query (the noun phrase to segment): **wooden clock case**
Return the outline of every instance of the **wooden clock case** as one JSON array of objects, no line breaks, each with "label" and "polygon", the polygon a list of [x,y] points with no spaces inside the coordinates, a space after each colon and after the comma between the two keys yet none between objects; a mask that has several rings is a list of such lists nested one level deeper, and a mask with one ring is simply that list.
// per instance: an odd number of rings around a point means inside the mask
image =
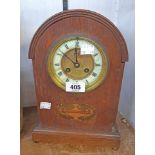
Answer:
[{"label": "wooden clock case", "polygon": [[[47,21],[42,24],[35,34],[32,40],[29,51],[29,58],[32,59],[36,94],[38,111],[40,123],[33,131],[32,138],[35,142],[43,141],[41,142],[48,142],[89,144],[96,145],[109,146],[116,149],[119,148],[120,140],[120,135],[116,127],[115,122],[117,113],[123,73],[125,63],[128,59],[127,47],[124,39],[119,30],[108,19],[97,13],[85,10],[69,10],[57,14],[48,19]],[[68,93],[56,86],[49,76],[47,69],[47,61],[49,53],[58,41],[71,36],[81,36],[89,38],[98,43],[105,51],[109,62],[109,68],[105,79],[101,85],[95,89],[91,91],[83,93]],[[82,120],[68,119],[61,116],[58,112],[57,107],[62,104],[84,104],[92,107],[95,109],[93,118]],[[40,109],[40,102],[51,102],[52,104],[51,109]]]}]

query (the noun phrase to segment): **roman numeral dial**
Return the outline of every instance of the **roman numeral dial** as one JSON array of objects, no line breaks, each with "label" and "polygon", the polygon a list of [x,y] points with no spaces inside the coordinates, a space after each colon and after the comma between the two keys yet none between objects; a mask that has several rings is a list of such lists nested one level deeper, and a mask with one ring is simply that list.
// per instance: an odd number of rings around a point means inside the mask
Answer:
[{"label": "roman numeral dial", "polygon": [[75,37],[67,38],[57,43],[56,47],[52,50],[49,56],[48,61],[48,71],[51,77],[51,78],[60,88],[65,89],[65,86],[66,82],[83,82],[85,83],[86,91],[88,91],[94,89],[98,86],[100,85],[101,81],[103,81],[106,75],[108,68],[108,64],[106,56],[102,48],[95,42],[87,38],[85,38],[78,36],[79,37]]}]

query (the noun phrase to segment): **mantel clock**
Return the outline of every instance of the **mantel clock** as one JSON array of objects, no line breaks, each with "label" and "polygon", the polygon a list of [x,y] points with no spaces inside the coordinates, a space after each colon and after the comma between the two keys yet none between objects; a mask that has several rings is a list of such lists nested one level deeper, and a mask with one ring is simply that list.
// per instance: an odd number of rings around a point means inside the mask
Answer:
[{"label": "mantel clock", "polygon": [[68,11],[64,11],[53,16],[43,23],[34,36],[31,43],[29,51],[29,58],[32,59],[37,103],[37,107],[40,121],[37,127],[33,130],[32,137],[34,141],[66,143],[81,143],[93,145],[98,145],[109,146],[116,149],[119,147],[120,140],[120,136],[115,123],[117,112],[123,74],[123,71],[125,63],[128,59],[127,47],[123,37],[117,28],[106,18],[94,12],[86,10],[70,10]]}]

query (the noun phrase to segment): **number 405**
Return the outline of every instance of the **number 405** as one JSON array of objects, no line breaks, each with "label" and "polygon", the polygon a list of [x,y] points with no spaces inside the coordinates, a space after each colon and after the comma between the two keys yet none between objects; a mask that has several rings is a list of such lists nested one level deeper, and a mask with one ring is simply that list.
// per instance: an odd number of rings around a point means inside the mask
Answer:
[{"label": "number 405", "polygon": [[81,86],[79,85],[71,85],[70,88],[73,89],[81,89]]}]

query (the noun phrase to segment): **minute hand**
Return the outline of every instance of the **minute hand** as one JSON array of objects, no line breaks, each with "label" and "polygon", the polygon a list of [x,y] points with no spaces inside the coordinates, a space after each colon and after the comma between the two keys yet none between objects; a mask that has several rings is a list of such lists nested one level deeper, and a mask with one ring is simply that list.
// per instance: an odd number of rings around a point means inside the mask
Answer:
[{"label": "minute hand", "polygon": [[65,54],[66,53],[61,52],[64,56],[70,60],[73,64],[76,64],[76,62],[75,62],[69,57]]},{"label": "minute hand", "polygon": [[76,63],[78,63],[77,54],[77,48],[75,48],[75,53]]}]

